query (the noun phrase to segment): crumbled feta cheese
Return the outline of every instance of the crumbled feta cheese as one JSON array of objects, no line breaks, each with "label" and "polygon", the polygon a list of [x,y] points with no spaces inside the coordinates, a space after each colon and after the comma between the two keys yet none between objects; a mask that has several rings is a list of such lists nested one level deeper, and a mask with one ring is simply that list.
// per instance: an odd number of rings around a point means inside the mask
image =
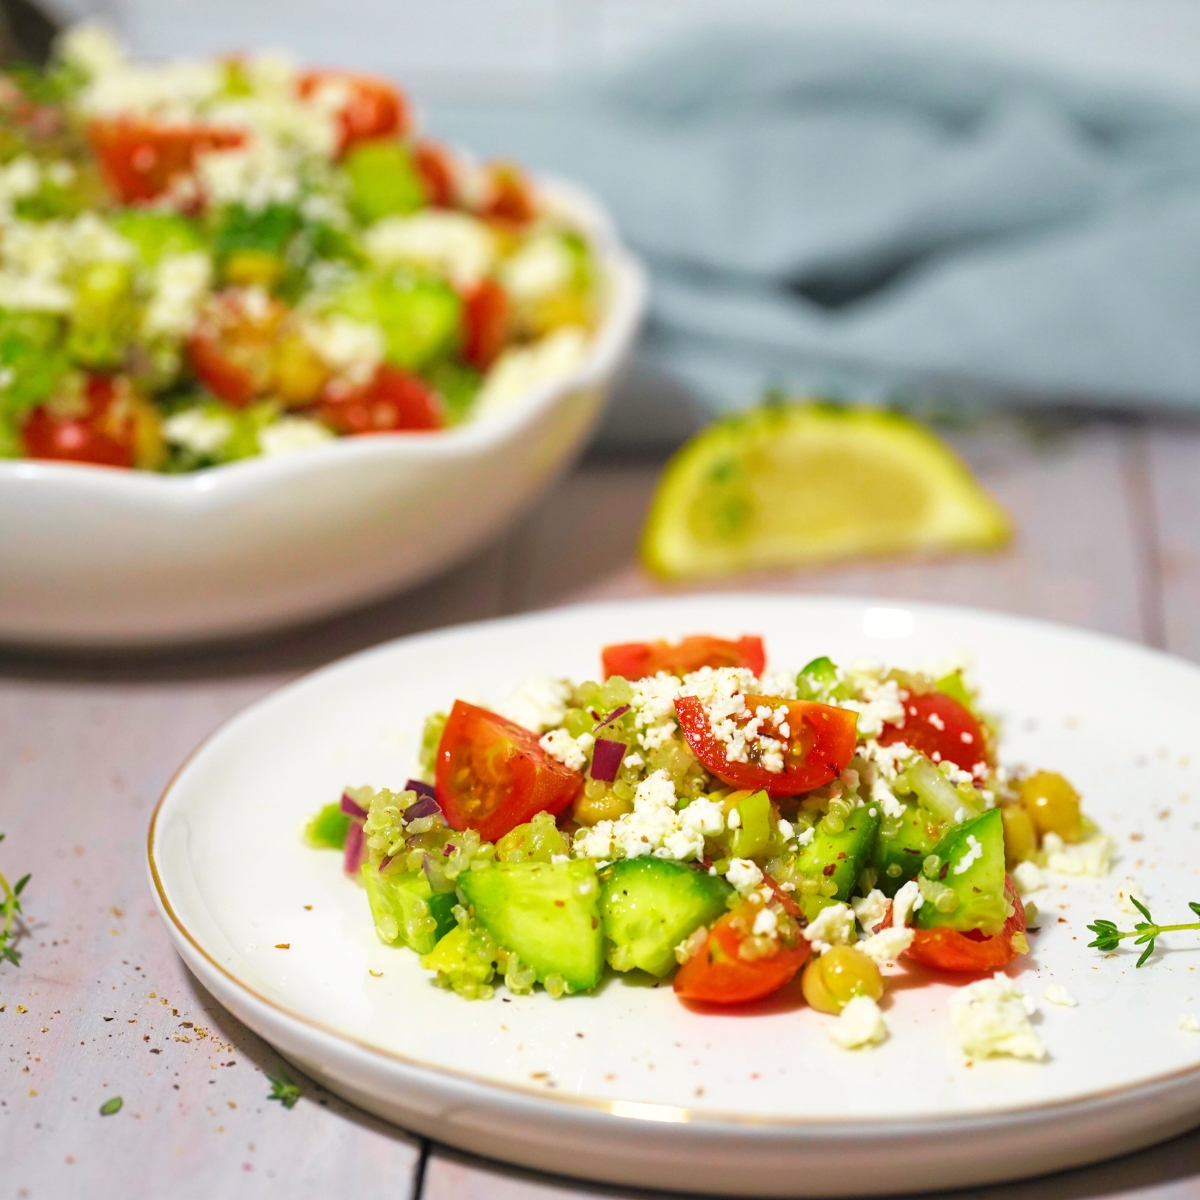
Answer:
[{"label": "crumbled feta cheese", "polygon": [[533,237],[500,266],[500,278],[507,291],[519,303],[534,303],[570,286],[575,272],[575,261],[559,234],[547,233]]},{"label": "crumbled feta cheese", "polygon": [[778,919],[776,912],[767,906],[757,912],[751,932],[756,936],[774,937],[777,933]]},{"label": "crumbled feta cheese", "polygon": [[956,992],[950,999],[951,1018],[960,1047],[967,1058],[983,1058],[1003,1055],[1034,1060],[1043,1060],[1047,1053],[1028,1020],[1037,1009],[1031,999],[1005,976],[998,974],[991,978],[979,981]]},{"label": "crumbled feta cheese", "polygon": [[681,965],[687,961],[702,949],[707,942],[708,932],[707,926],[701,925],[685,940],[675,947],[674,953],[677,962]]},{"label": "crumbled feta cheese", "polygon": [[963,875],[977,861],[983,856],[983,847],[974,834],[967,834],[967,851],[962,857],[952,868],[952,873],[956,875]]},{"label": "crumbled feta cheese", "polygon": [[733,830],[740,828],[741,822],[740,812],[734,807],[728,814],[726,818],[726,827]]},{"label": "crumbled feta cheese", "polygon": [[360,386],[370,381],[383,359],[385,348],[385,336],[380,326],[354,320],[339,314],[333,314],[319,320],[313,319],[304,320],[300,327],[302,337],[336,376],[352,386]]},{"label": "crumbled feta cheese", "polygon": [[[496,239],[490,228],[483,222],[469,214],[439,209],[429,209],[410,216],[388,216],[377,221],[365,235],[364,242],[368,255],[376,266],[386,269],[405,264],[431,269],[444,274],[460,289],[468,289],[478,284],[491,270],[497,254]],[[525,253],[538,239],[517,253]]]},{"label": "crumbled feta cheese", "polygon": [[872,784],[870,794],[871,800],[879,805],[885,817],[894,818],[903,817],[905,810],[904,805],[898,800],[881,774]]},{"label": "crumbled feta cheese", "polygon": [[897,892],[893,900],[893,927],[899,928],[907,925],[910,914],[918,910],[923,902],[918,882],[914,879],[906,882]]},{"label": "crumbled feta cheese", "polygon": [[576,326],[564,326],[534,344],[507,349],[488,373],[475,401],[476,417],[501,411],[540,387],[566,379],[578,369],[587,352],[587,338],[584,330]]},{"label": "crumbled feta cheese", "polygon": [[903,726],[905,713],[899,685],[896,680],[885,680],[879,677],[880,669],[877,664],[857,664],[845,673],[845,679],[858,698],[841,701],[840,706],[859,712],[858,731],[860,737],[869,739],[878,737],[885,725],[892,724]]},{"label": "crumbled feta cheese", "polygon": [[1179,1021],[1179,1027],[1181,1031],[1200,1033],[1200,1018],[1192,1014],[1183,1014]]},{"label": "crumbled feta cheese", "polygon": [[885,894],[878,889],[874,889],[865,897],[852,899],[851,903],[857,920],[865,932],[870,933],[882,920],[891,902]]},{"label": "crumbled feta cheese", "polygon": [[185,338],[194,328],[200,306],[210,286],[212,273],[211,258],[203,251],[163,256],[155,269],[152,278],[153,291],[146,308],[142,323],[143,334],[148,338],[163,337],[175,339]]},{"label": "crumbled feta cheese", "polygon": [[1141,917],[1142,915],[1133,902],[1134,898],[1145,906],[1147,903],[1146,898],[1139,885],[1134,879],[1127,877],[1125,881],[1118,887],[1116,897],[1118,908],[1124,912]]},{"label": "crumbled feta cheese", "polygon": [[539,739],[539,744],[546,753],[572,770],[581,771],[586,763],[586,754],[577,741],[566,729],[557,728],[548,732]]},{"label": "crumbled feta cheese", "polygon": [[677,726],[674,704],[682,685],[676,677],[665,672],[660,672],[653,676],[636,681],[633,685],[633,698],[631,704],[639,746],[646,751],[654,751],[672,738]]},{"label": "crumbled feta cheese", "polygon": [[1045,886],[1044,876],[1040,868],[1033,861],[1024,861],[1017,864],[1011,873],[1014,882],[1019,893],[1023,896],[1039,890]]},{"label": "crumbled feta cheese", "polygon": [[875,1000],[867,996],[858,996],[851,999],[842,1010],[837,1021],[830,1029],[830,1036],[836,1045],[846,1050],[859,1049],[882,1043],[889,1034],[881,1011]]},{"label": "crumbled feta cheese", "polygon": [[806,846],[812,842],[815,836],[815,827],[810,826],[797,835],[795,839],[798,846],[802,847]]},{"label": "crumbled feta cheese", "polygon": [[1047,833],[1042,841],[1046,859],[1046,867],[1050,870],[1065,875],[1102,877],[1108,873],[1115,849],[1114,841],[1101,831],[1081,843],[1067,844],[1055,833]]},{"label": "crumbled feta cheese", "polygon": [[881,966],[896,962],[913,941],[915,934],[914,930],[892,926],[883,929],[857,944],[859,948]]},{"label": "crumbled feta cheese", "polygon": [[85,21],[68,26],[56,43],[56,52],[62,62],[78,68],[89,77],[108,73],[120,67],[125,61],[125,56],[119,44],[107,27],[98,22]]},{"label": "crumbled feta cheese", "polygon": [[216,413],[209,413],[197,407],[184,410],[171,416],[162,425],[162,435],[167,442],[190,451],[198,456],[205,457],[219,453],[233,435],[234,425],[229,417]]},{"label": "crumbled feta cheese", "polygon": [[786,841],[791,841],[795,834],[794,826],[785,819],[780,818],[777,823],[777,827],[782,838]]},{"label": "crumbled feta cheese", "polygon": [[935,712],[930,712],[927,716],[927,720],[929,724],[940,731],[945,731],[945,724],[941,717]]},{"label": "crumbled feta cheese", "polygon": [[296,416],[283,416],[258,431],[259,448],[264,456],[273,457],[311,448],[333,440],[334,434],[322,423],[313,419]]},{"label": "crumbled feta cheese", "polygon": [[[697,697],[705,707],[712,735],[721,745],[726,758],[731,762],[749,763],[753,759],[771,773],[781,773],[784,768],[783,752],[786,747],[786,735],[782,734],[780,712],[786,719],[787,709],[783,705],[774,713],[768,705],[759,705],[755,712],[751,714],[744,695],[759,685],[752,672],[742,668],[715,668],[705,667],[684,677],[681,694]],[[771,737],[766,731],[769,727],[781,736]]]},{"label": "crumbled feta cheese", "polygon": [[201,190],[211,204],[240,204],[253,211],[259,211],[273,204],[289,204],[298,200],[300,187],[297,156],[288,152],[275,140],[251,134],[242,145],[232,148],[213,150],[200,155],[197,161],[196,174]]},{"label": "crumbled feta cheese", "polygon": [[780,671],[766,671],[762,676],[760,682],[762,694],[787,700],[795,700],[798,695],[794,674]]},{"label": "crumbled feta cheese", "polygon": [[816,917],[803,929],[803,935],[819,953],[823,953],[834,945],[850,945],[856,943],[857,937],[854,912],[849,905],[842,903],[834,903],[821,909]]},{"label": "crumbled feta cheese", "polygon": [[523,683],[502,703],[494,708],[499,714],[533,732],[540,734],[561,724],[573,696],[573,687],[568,680],[544,677],[529,680]]},{"label": "crumbled feta cheese", "polygon": [[1078,1002],[1067,988],[1063,984],[1051,983],[1044,988],[1043,997],[1050,1004],[1063,1007],[1076,1007]]},{"label": "crumbled feta cheese", "polygon": [[752,891],[762,882],[764,872],[752,861],[747,859],[733,858],[726,873],[726,879],[740,893],[745,895]]},{"label": "crumbled feta cheese", "polygon": [[[633,811],[613,820],[600,821],[590,829],[582,829],[576,834],[574,848],[577,855],[595,859],[632,858],[647,855],[679,861],[689,861],[703,857],[705,837],[718,835],[724,829],[724,809],[719,803],[705,798],[696,799],[680,812],[675,811],[676,800],[673,781],[665,770],[659,770],[644,779],[635,790]],[[763,877],[759,871],[757,882]]]}]

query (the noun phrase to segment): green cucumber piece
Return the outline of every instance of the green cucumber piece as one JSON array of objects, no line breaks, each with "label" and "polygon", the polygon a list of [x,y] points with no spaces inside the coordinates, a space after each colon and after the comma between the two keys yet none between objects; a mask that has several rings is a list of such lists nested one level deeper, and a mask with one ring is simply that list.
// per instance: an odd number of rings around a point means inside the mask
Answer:
[{"label": "green cucumber piece", "polygon": [[344,160],[343,167],[350,186],[350,208],[359,221],[368,225],[384,216],[395,214],[410,214],[426,205],[425,190],[409,149],[403,142],[389,141],[367,141],[353,149]]},{"label": "green cucumber piece", "polygon": [[340,809],[340,802],[333,802],[323,807],[308,823],[305,828],[305,838],[313,847],[342,850],[344,846],[351,817]]},{"label": "green cucumber piece", "polygon": [[934,819],[928,811],[918,804],[905,804],[903,816],[883,818],[869,864],[877,873],[876,885],[887,897],[892,897],[904,883],[917,876],[925,859],[934,849],[943,833],[944,825]]},{"label": "green cucumber piece", "polygon": [[398,277],[392,279],[356,279],[340,289],[331,300],[329,309],[363,323],[379,325],[384,332],[386,361],[409,370],[420,370],[455,347],[459,335],[462,302],[450,286],[435,280]]},{"label": "green cucumber piece", "polygon": [[[454,893],[434,893],[423,873],[381,873],[369,864],[364,864],[361,871],[377,933],[384,942],[408,945],[419,954],[429,954],[444,935],[454,928],[456,923],[452,913],[456,900]],[[397,931],[394,936],[389,936],[393,928]]]},{"label": "green cucumber piece", "polygon": [[834,703],[838,700],[850,698],[849,690],[839,681],[837,666],[826,655],[812,660],[801,669],[796,680],[798,699],[827,703]]},{"label": "green cucumber piece", "polygon": [[999,807],[983,813],[950,830],[931,851],[940,860],[934,880],[952,891],[958,904],[951,912],[942,912],[923,890],[926,900],[915,913],[916,923],[921,928],[947,927],[961,931],[978,930],[989,936],[1000,931],[1007,918],[1009,907],[1005,894],[1005,858],[1002,815]]},{"label": "green cucumber piece", "polygon": [[117,232],[133,244],[141,263],[148,267],[156,266],[162,258],[206,249],[206,242],[197,224],[186,217],[156,209],[134,208],[124,210],[113,217],[113,225]]},{"label": "green cucumber piece", "polygon": [[549,976],[558,975],[572,992],[591,990],[599,983],[604,965],[604,945],[600,914],[600,889],[594,864],[588,859],[556,863],[525,862],[496,864],[462,873],[458,881],[459,889],[480,925],[504,948],[516,954],[522,963],[532,968],[538,981],[544,983]]},{"label": "green cucumber piece", "polygon": [[739,799],[735,807],[738,814],[739,824],[730,837],[730,853],[732,857],[753,858],[765,854],[769,848],[774,824],[769,797],[766,792],[761,790]]},{"label": "green cucumber piece", "polygon": [[833,896],[811,895],[798,891],[795,897],[807,919],[812,921],[822,908],[834,903],[848,901],[862,869],[867,865],[880,825],[878,804],[870,803],[854,809],[846,818],[841,832],[830,832],[825,818],[816,826],[813,840],[801,850],[797,863],[798,871],[807,878],[820,881],[831,880],[838,886]]},{"label": "green cucumber piece", "polygon": [[608,942],[607,960],[618,972],[639,968],[661,979],[677,965],[673,950],[701,925],[707,924],[727,912],[727,900],[734,890],[722,877],[709,875],[678,862],[650,857],[640,857],[616,862],[602,874],[600,905],[604,934]]}]

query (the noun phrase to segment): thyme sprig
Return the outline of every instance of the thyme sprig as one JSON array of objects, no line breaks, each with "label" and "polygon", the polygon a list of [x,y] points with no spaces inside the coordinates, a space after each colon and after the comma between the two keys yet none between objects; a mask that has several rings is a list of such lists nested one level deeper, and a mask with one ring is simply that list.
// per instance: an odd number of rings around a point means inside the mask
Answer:
[{"label": "thyme sprig", "polygon": [[[28,873],[19,879],[15,885],[11,885],[5,876],[0,872],[0,915],[3,919],[0,925],[0,959],[6,959],[19,966],[20,956],[14,947],[15,935],[14,927],[17,915],[22,912],[19,896],[31,878]],[[0,841],[4,840],[5,835],[0,833]]]},{"label": "thyme sprig", "polygon": [[[1157,924],[1146,906],[1132,895],[1129,899],[1146,919],[1137,923],[1132,931],[1120,931],[1114,921],[1100,919],[1086,927],[1098,937],[1088,945],[1104,952],[1115,951],[1121,940],[1131,937],[1135,938],[1135,945],[1144,943],[1145,947],[1135,966],[1142,967],[1153,953],[1157,937],[1164,932],[1184,930],[1200,930],[1200,922],[1161,925]],[[1196,916],[1200,918],[1200,902],[1189,902],[1189,907]]]},{"label": "thyme sprig", "polygon": [[303,1093],[303,1089],[283,1069],[274,1073],[266,1072],[266,1076],[271,1085],[271,1091],[267,1100],[277,1100],[287,1109],[293,1108]]}]

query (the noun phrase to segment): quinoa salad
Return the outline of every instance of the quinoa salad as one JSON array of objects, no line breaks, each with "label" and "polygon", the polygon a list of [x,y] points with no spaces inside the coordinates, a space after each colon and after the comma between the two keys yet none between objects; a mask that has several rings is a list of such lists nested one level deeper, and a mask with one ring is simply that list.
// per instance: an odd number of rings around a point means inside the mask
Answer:
[{"label": "quinoa salad", "polygon": [[[1046,1053],[1029,1019],[1033,1004],[1004,970],[1029,951],[1037,910],[1020,897],[1043,885],[1043,872],[1096,877],[1109,871],[1114,842],[1087,819],[1072,783],[1055,771],[1009,771],[998,761],[999,723],[982,710],[963,666],[911,672],[868,662],[843,667],[818,656],[797,672],[768,670],[762,639],[692,636],[675,643],[643,642],[604,647],[599,681],[529,680],[493,711],[462,700],[426,720],[419,777],[397,789],[351,786],[304,828],[310,846],[341,850],[346,873],[363,884],[378,938],[414,950],[433,982],[469,1000],[542,989],[556,997],[592,992],[609,973],[637,972],[672,985],[679,1000],[698,1007],[749,1004],[786,987],[799,988],[809,1008],[834,1017],[829,1036],[844,1050],[869,1049],[889,1036],[880,1003],[890,982],[976,974],[951,1000],[951,1023],[964,1054],[1043,1060]],[[1056,984],[1044,994],[1049,1003],[1074,1004],[1066,989]]]},{"label": "quinoa salad", "polygon": [[48,68],[0,71],[0,455],[178,472],[302,449],[346,435],[432,433],[502,409],[540,384],[567,377],[581,364],[597,321],[601,280],[594,249],[576,220],[511,162],[479,163],[419,135],[406,97],[387,80],[340,70],[303,68],[283,55],[265,53],[195,61],[133,63],[102,28],[83,24],[63,35]]}]

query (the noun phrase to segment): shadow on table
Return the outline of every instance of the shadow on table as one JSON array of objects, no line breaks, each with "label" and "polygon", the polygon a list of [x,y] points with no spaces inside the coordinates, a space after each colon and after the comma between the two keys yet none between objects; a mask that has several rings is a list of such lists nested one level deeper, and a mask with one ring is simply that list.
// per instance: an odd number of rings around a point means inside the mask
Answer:
[{"label": "shadow on table", "polygon": [[[1157,1146],[1095,1165],[1021,1181],[931,1193],[896,1195],[889,1200],[916,1200],[918,1195],[936,1200],[1099,1200],[1110,1197],[1135,1195],[1146,1200],[1192,1200],[1200,1195],[1200,1129]],[[492,1200],[553,1200],[557,1197],[579,1200],[630,1197],[658,1198],[675,1194],[589,1184],[565,1178],[538,1174],[460,1153],[447,1147],[433,1146],[430,1152],[419,1200],[454,1200],[461,1196],[488,1196]]]}]

